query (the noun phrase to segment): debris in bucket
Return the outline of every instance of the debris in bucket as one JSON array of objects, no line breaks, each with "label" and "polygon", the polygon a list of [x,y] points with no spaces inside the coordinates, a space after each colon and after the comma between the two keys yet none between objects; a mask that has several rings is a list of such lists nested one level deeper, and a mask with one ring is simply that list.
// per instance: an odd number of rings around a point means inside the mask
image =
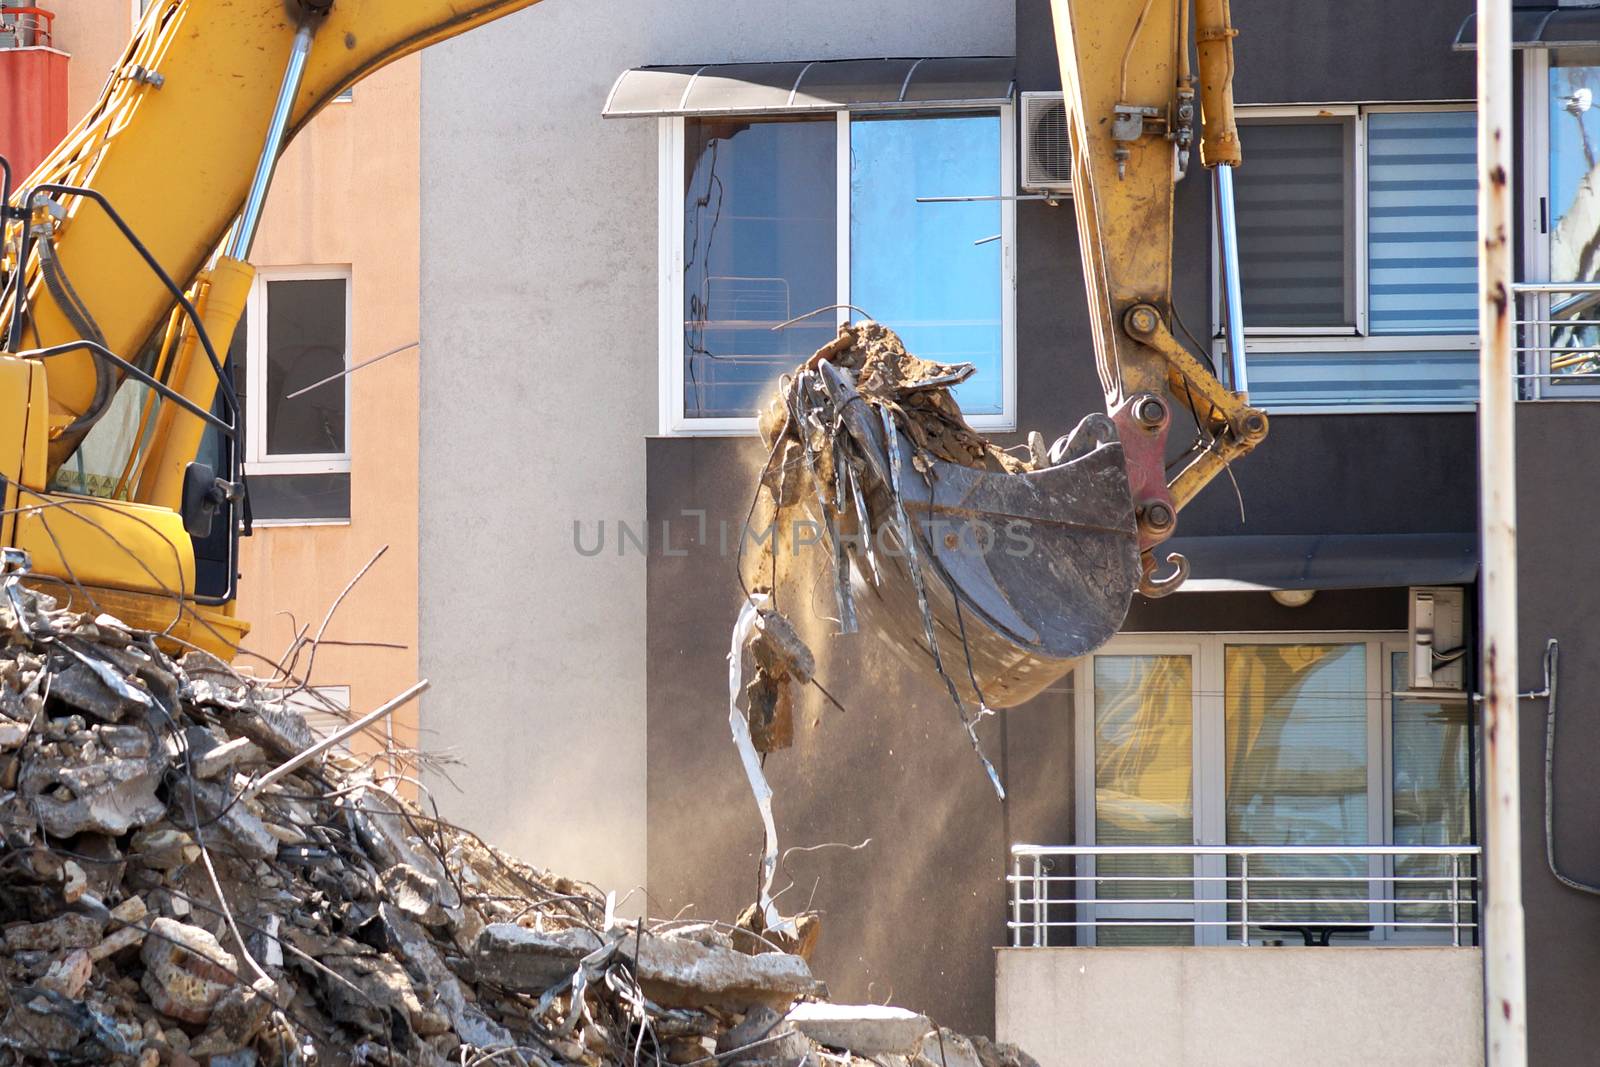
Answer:
[{"label": "debris in bucket", "polygon": [[[838,335],[784,381],[761,419],[761,433],[771,452],[757,488],[751,522],[773,534],[750,538],[760,549],[741,564],[747,590],[770,596],[813,568],[798,550],[794,535],[801,513],[817,521],[831,554],[830,574],[840,634],[858,631],[858,582],[869,583],[879,602],[893,582],[908,584],[914,595],[898,607],[876,612],[884,634],[905,653],[932,663],[943,679],[960,720],[999,797],[1005,792],[977,737],[976,724],[990,712],[977,674],[959,593],[946,570],[917,547],[926,534],[914,531],[903,490],[912,477],[934,484],[940,464],[1013,475],[1034,469],[1036,458],[1016,458],[989,441],[968,424],[950,390],[973,375],[973,364],[938,364],[913,356],[891,328],[869,320],[840,326]],[[765,754],[793,742],[793,682],[806,682],[814,669],[808,650],[803,673],[787,668],[787,634],[799,641],[795,626],[768,601],[747,647],[755,674],[746,689],[746,710],[755,747]],[[908,441],[908,461],[903,467],[901,449],[861,441],[855,426],[869,426],[877,441]],[[942,624],[936,604],[952,603],[954,625]],[[958,651],[941,652],[940,630]]]},{"label": "debris in bucket", "polygon": [[[317,744],[302,718],[278,697],[201,652],[173,660],[150,634],[66,610],[12,582],[0,612],[0,977],[5,982],[0,1064],[81,1063],[230,1067],[264,1064],[779,1064],[845,1064],[871,1056],[886,1067],[934,1067],[956,1054],[979,1067],[1034,1067],[1019,1051],[935,1030],[924,1018],[873,1007],[812,1009],[826,994],[805,959],[819,927],[816,915],[790,921],[798,938],[779,947],[751,924],[615,919],[613,902],[589,886],[525,865],[406,801],[391,778],[332,748],[270,779]],[[773,666],[801,678],[810,662],[769,623]]]}]

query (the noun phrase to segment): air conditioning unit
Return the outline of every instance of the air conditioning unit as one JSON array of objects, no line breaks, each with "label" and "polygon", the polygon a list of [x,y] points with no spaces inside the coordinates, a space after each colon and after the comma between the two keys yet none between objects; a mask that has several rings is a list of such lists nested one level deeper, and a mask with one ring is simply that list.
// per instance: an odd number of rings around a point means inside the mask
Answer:
[{"label": "air conditioning unit", "polygon": [[1410,590],[1409,630],[1410,644],[1410,689],[1463,692],[1465,684],[1466,643],[1465,622],[1465,590],[1460,587],[1415,587]]},{"label": "air conditioning unit", "polygon": [[1072,186],[1072,158],[1069,134],[1069,124],[1062,92],[1022,92],[1020,96],[1020,113],[1021,185],[1024,191],[1063,196],[1071,195]]}]

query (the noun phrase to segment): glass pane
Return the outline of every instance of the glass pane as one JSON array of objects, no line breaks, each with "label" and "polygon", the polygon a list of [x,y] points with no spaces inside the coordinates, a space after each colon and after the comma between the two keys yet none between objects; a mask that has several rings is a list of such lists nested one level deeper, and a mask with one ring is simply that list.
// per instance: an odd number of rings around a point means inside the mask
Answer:
[{"label": "glass pane", "polygon": [[[1441,702],[1395,697],[1392,703],[1393,771],[1393,833],[1395,845],[1462,845],[1471,843],[1469,774],[1468,719],[1466,701]],[[1397,898],[1447,902],[1433,905],[1396,905],[1395,920],[1401,923],[1450,923],[1449,899],[1470,894],[1469,887],[1459,884],[1452,888],[1450,857],[1398,857],[1395,866],[1396,879],[1417,879],[1394,884]],[[1409,686],[1407,653],[1392,653],[1390,659],[1391,688],[1401,691]],[[1406,932],[1412,936],[1426,936],[1428,940],[1450,941],[1451,931],[1438,927],[1419,927]],[[1463,860],[1458,872],[1463,875],[1473,873]],[[1471,921],[1469,910],[1461,908],[1460,920]]]},{"label": "glass pane", "polygon": [[1372,333],[1475,333],[1477,329],[1476,260],[1476,113],[1471,111],[1376,113],[1368,117],[1369,321]]},{"label": "glass pane", "polygon": [[1249,328],[1354,326],[1352,231],[1352,120],[1309,122],[1260,122],[1241,124],[1241,143],[1247,162],[1235,177],[1245,325]]},{"label": "glass pane", "polygon": [[835,336],[837,317],[826,313],[774,332],[772,326],[836,302],[836,122],[831,117],[799,121],[685,120],[686,183],[684,249],[685,353],[684,406],[686,417],[735,417],[755,415],[776,380]]},{"label": "glass pane", "polygon": [[[1094,657],[1095,843],[1102,845],[1193,845],[1193,683],[1190,657],[1178,655],[1109,656]],[[1095,865],[1097,901],[1185,899],[1193,897],[1193,866],[1190,857],[1100,857]],[[1096,909],[1098,944],[1192,944],[1193,928],[1178,926],[1130,926],[1120,930],[1106,924],[1138,917],[1171,921],[1192,918],[1193,906],[1156,904]],[[1137,878],[1179,878],[1183,881],[1142,881]]]},{"label": "glass pane", "polygon": [[999,414],[1002,410],[1002,250],[1000,236],[1002,211],[999,201],[918,204],[918,196],[990,196],[1000,194],[1000,127],[998,115],[964,115],[932,118],[867,118],[851,122],[851,201],[850,302],[896,330],[914,355],[939,362],[976,364],[978,373],[954,391],[965,413]]},{"label": "glass pane", "polygon": [[[1595,253],[1600,244],[1600,164],[1596,164],[1600,143],[1600,113],[1594,106],[1600,93],[1600,54],[1590,51],[1558,51],[1551,54],[1548,91],[1550,281],[1593,282],[1600,276]],[[1574,326],[1552,326],[1548,331],[1550,372],[1558,377],[1550,383],[1559,389],[1559,376],[1577,373],[1588,375],[1600,374],[1600,328],[1589,324],[1600,317],[1600,293],[1577,291],[1551,295],[1548,317],[1554,321],[1578,320]]]},{"label": "glass pane", "polygon": [[[1367,719],[1365,646],[1360,644],[1298,645],[1230,645],[1225,648],[1226,835],[1228,844],[1283,846],[1365,844],[1368,837]],[[1249,862],[1250,921],[1255,930],[1265,925],[1367,924],[1367,905],[1337,902],[1368,897],[1366,858],[1325,856],[1255,856]],[[1301,935],[1294,931],[1267,931],[1296,944]],[[1242,876],[1241,864],[1233,858],[1229,875]],[[1229,894],[1237,899],[1241,886],[1233,881]],[[1238,919],[1237,905],[1230,909],[1230,919]]]},{"label": "glass pane", "polygon": [[340,377],[291,400],[286,396],[346,369],[346,279],[304,279],[267,282],[267,429],[266,450],[269,455],[342,455],[346,452],[345,437],[347,379]]}]

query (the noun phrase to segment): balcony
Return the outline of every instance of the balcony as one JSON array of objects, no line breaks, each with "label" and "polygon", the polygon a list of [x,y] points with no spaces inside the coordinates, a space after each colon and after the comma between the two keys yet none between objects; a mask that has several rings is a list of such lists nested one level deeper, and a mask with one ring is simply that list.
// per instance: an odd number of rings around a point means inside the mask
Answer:
[{"label": "balcony", "polygon": [[1516,343],[1520,400],[1592,399],[1600,397],[1600,282],[1531,283],[1523,282],[1513,285],[1517,300]]},{"label": "balcony", "polygon": [[1477,937],[1478,846],[1015,846],[1011,851],[1009,943],[1013,948],[1071,945],[1279,945],[1283,944],[1474,945]]},{"label": "balcony", "polygon": [[1477,943],[1479,850],[1476,846],[1021,846],[1013,847],[1008,916],[1009,947],[997,950],[996,1028],[999,1039],[1020,1043],[1046,1067],[1080,1064],[1286,1064],[1406,1063],[1472,1067],[1483,1062],[1481,1027],[1482,956]]}]

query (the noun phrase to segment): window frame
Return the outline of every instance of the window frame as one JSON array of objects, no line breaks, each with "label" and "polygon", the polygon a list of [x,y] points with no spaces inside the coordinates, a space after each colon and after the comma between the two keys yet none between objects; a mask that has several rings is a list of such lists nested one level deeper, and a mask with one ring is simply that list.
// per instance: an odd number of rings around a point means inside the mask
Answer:
[{"label": "window frame", "polygon": [[[684,218],[685,116],[671,116],[658,119],[658,428],[662,436],[748,436],[757,433],[757,417],[691,417],[686,413],[684,398]],[[1016,318],[1016,151],[1015,104],[1008,103],[997,106],[945,107],[912,110],[875,108],[841,109],[832,112],[836,135],[835,209],[836,213],[836,303],[848,304],[850,292],[850,135],[852,118],[883,115],[936,117],[997,112],[1000,128],[1001,286],[1001,413],[967,415],[973,428],[987,432],[1011,432],[1017,429]],[[850,308],[839,307],[835,319],[840,326],[849,321]]]},{"label": "window frame", "polygon": [[[1197,845],[1226,845],[1226,741],[1225,650],[1229,645],[1365,644],[1367,744],[1367,844],[1394,845],[1393,702],[1407,693],[1394,688],[1389,674],[1390,656],[1410,650],[1407,633],[1388,630],[1331,631],[1123,633],[1088,655],[1074,674],[1072,699],[1074,748],[1074,830],[1077,845],[1096,845],[1094,693],[1093,673],[1095,656],[1191,656],[1192,700],[1192,773],[1191,804]],[[1371,934],[1371,942],[1437,944],[1424,934],[1380,926]],[[1201,883],[1197,898],[1225,904],[1220,882]],[[1221,943],[1218,927],[1195,927],[1197,945]],[[1383,857],[1372,858],[1373,878],[1383,877]],[[1092,895],[1093,881],[1080,882]]]},{"label": "window frame", "polygon": [[[1254,327],[1244,324],[1246,361],[1252,353],[1387,352],[1414,350],[1424,352],[1477,350],[1480,346],[1477,334],[1373,334],[1369,323],[1370,239],[1367,118],[1373,114],[1476,111],[1476,102],[1463,100],[1431,100],[1397,102],[1260,105],[1236,105],[1240,126],[1254,119],[1314,120],[1320,118],[1349,118],[1354,122],[1353,172],[1346,177],[1354,183],[1352,202],[1354,254],[1351,258],[1356,315],[1354,327]],[[1289,404],[1269,403],[1264,406],[1274,414],[1452,413],[1476,411],[1476,402],[1423,401],[1416,403],[1389,401],[1349,405]],[[1211,234],[1212,355],[1216,361],[1226,359],[1221,286],[1220,253],[1213,200]]]},{"label": "window frame", "polygon": [[[1525,237],[1518,281],[1550,281],[1553,207],[1550,201],[1549,73],[1551,68],[1549,47],[1521,50],[1523,99],[1520,117],[1523,155],[1521,173],[1527,192],[1515,191],[1521,231]],[[1563,382],[1558,388],[1549,374],[1549,326],[1538,326],[1536,339],[1523,340],[1519,325],[1517,373],[1532,375],[1518,392],[1519,399],[1544,402],[1581,401],[1600,398],[1600,380]],[[1551,294],[1531,294],[1516,303],[1518,323],[1528,316],[1542,320],[1550,318]],[[1533,348],[1532,366],[1524,366],[1529,347]]]},{"label": "window frame", "polygon": [[340,382],[344,393],[344,449],[342,453],[271,454],[267,450],[266,420],[267,412],[267,352],[268,294],[270,282],[340,280],[345,284],[345,315],[344,364],[349,372],[353,339],[353,272],[350,265],[258,267],[248,300],[246,344],[246,396],[244,466],[245,475],[295,475],[348,473],[352,470],[353,406],[352,376],[346,373]]}]

